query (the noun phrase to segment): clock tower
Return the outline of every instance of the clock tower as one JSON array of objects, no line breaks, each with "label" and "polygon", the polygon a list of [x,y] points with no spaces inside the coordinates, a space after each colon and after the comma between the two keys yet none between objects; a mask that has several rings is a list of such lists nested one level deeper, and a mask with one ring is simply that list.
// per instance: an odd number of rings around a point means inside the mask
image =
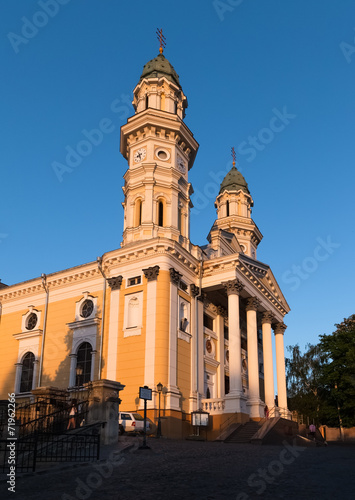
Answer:
[{"label": "clock tower", "polygon": [[124,175],[124,229],[122,246],[143,240],[160,237],[164,237],[177,241],[188,250],[190,246],[189,230],[192,187],[188,180],[188,171],[192,168],[198,148],[198,144],[184,121],[187,99],[183,92],[177,73],[164,55],[162,46],[158,55],[144,66],[140,79],[133,92],[133,105],[135,113],[121,129],[120,150],[128,163],[128,169]]}]

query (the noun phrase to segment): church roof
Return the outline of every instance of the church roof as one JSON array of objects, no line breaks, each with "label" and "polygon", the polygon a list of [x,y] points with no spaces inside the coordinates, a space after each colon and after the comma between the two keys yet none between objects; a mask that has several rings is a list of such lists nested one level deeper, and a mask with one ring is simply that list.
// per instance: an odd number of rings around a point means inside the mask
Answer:
[{"label": "church roof", "polygon": [[231,170],[227,174],[223,180],[221,184],[219,194],[225,191],[237,191],[241,189],[248,194],[250,194],[248,187],[248,185],[243,176],[237,169],[234,165]]},{"label": "church roof", "polygon": [[163,54],[158,54],[155,58],[147,62],[144,67],[140,79],[141,80],[144,78],[155,78],[163,76],[180,87],[179,77],[175,70],[169,61],[165,57]]}]

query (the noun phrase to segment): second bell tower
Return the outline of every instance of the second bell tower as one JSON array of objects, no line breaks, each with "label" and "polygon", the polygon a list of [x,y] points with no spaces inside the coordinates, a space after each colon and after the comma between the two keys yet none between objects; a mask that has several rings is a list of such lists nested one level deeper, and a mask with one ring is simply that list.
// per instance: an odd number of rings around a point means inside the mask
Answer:
[{"label": "second bell tower", "polygon": [[159,237],[165,237],[180,242],[185,248],[189,248],[190,240],[189,230],[192,187],[188,180],[188,172],[192,167],[198,148],[198,144],[183,120],[187,106],[187,99],[182,90],[177,73],[162,53],[162,46],[160,54],[145,65],[139,81],[134,90],[133,106],[135,113],[121,129],[120,151],[128,162],[128,169],[124,175],[125,183],[123,189],[125,197],[123,205],[124,209],[124,229],[122,246],[138,241]]}]

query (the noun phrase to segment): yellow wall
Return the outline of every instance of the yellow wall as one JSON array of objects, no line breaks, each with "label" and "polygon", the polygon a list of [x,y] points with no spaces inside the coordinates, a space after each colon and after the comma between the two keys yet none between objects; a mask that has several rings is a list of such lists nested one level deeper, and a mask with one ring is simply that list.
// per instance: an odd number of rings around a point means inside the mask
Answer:
[{"label": "yellow wall", "polygon": [[181,339],[178,339],[178,345],[177,368],[177,385],[182,393],[182,397],[181,401],[182,405],[182,410],[187,413],[189,410],[189,402],[191,382],[191,346],[192,345]]}]

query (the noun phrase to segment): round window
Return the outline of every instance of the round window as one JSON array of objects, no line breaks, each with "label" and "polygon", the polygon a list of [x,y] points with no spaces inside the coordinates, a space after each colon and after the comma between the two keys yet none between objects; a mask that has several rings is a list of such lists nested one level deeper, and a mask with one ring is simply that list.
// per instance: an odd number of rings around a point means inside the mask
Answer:
[{"label": "round window", "polygon": [[26,328],[29,330],[33,330],[35,327],[37,323],[38,319],[36,314],[35,313],[31,313],[28,317],[26,323]]},{"label": "round window", "polygon": [[170,156],[169,152],[167,150],[163,149],[157,149],[155,152],[157,158],[158,158],[163,161],[165,161],[169,160]]},{"label": "round window", "polygon": [[208,339],[206,342],[206,349],[209,354],[212,352],[212,344],[211,340]]},{"label": "round window", "polygon": [[91,300],[88,299],[84,301],[81,308],[81,316],[84,318],[88,318],[92,313],[94,309],[94,305],[92,300]]}]

